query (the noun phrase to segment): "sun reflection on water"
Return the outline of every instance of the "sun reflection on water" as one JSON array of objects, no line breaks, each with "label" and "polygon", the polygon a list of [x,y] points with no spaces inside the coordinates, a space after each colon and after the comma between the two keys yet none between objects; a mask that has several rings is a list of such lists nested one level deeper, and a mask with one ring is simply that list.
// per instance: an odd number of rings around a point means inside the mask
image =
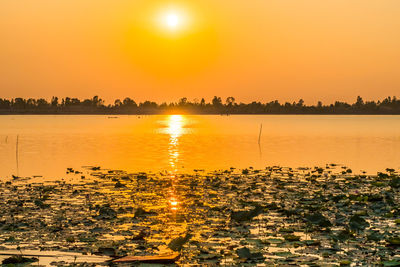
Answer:
[{"label": "sun reflection on water", "polygon": [[173,139],[177,139],[184,133],[183,128],[185,120],[184,116],[180,115],[170,115],[168,119],[168,126],[167,133],[170,134],[172,140]]},{"label": "sun reflection on water", "polygon": [[176,184],[176,177],[178,170],[178,165],[180,154],[179,139],[185,132],[184,127],[186,123],[186,118],[181,115],[171,115],[168,117],[167,126],[165,133],[169,134],[169,145],[168,149],[169,157],[169,164],[171,168],[171,175],[172,185],[171,192],[169,200],[169,204],[171,211],[176,212],[179,207],[179,201],[177,196],[175,192],[176,192],[175,188]]},{"label": "sun reflection on water", "polygon": [[170,115],[168,118],[168,128],[166,129],[166,133],[170,135],[169,142],[169,146],[168,150],[169,154],[169,163],[174,173],[178,172],[177,165],[179,161],[180,152],[179,147],[179,139],[184,132],[184,126],[185,120],[184,116],[180,115]]}]

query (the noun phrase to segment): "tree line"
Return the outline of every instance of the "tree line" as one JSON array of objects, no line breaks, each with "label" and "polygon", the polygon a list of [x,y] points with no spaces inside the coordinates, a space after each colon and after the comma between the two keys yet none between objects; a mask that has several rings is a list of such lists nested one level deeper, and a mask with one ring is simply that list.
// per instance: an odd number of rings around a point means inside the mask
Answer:
[{"label": "tree line", "polygon": [[204,114],[400,114],[400,101],[395,97],[388,97],[380,101],[364,101],[359,95],[355,102],[350,104],[345,102],[336,101],[335,103],[325,105],[320,101],[315,105],[305,105],[302,99],[297,102],[289,103],[291,102],[280,103],[277,100],[264,103],[257,101],[249,103],[237,103],[234,97],[228,97],[223,101],[221,97],[215,96],[210,102],[206,102],[204,98],[197,100],[190,101],[186,98],[181,98],[178,102],[164,103],[159,104],[151,101],[146,101],[138,103],[132,99],[128,97],[122,100],[118,99],[112,104],[105,104],[105,101],[97,96],[92,97],[94,98],[79,100],[81,99],[68,97],[60,99],[54,96],[50,101],[42,98],[38,99],[28,98],[0,99],[0,114],[154,114],[177,113]]}]

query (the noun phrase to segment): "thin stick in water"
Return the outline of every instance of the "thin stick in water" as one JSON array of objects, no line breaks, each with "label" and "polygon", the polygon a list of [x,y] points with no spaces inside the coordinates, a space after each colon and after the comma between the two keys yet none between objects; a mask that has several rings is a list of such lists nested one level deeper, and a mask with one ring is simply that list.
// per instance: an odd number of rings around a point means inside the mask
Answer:
[{"label": "thin stick in water", "polygon": [[258,143],[259,145],[261,141],[261,139],[262,129],[263,125],[261,123],[260,128],[259,136]]},{"label": "thin stick in water", "polygon": [[16,162],[17,172],[17,176],[19,176],[19,156],[18,152],[19,148],[18,150],[19,146],[19,135],[17,135],[16,146]]}]

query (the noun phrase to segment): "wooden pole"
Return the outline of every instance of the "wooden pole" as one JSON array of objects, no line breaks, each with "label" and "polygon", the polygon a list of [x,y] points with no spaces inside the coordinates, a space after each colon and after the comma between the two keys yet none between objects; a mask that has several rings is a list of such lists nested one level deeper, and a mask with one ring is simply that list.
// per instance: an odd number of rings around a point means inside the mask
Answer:
[{"label": "wooden pole", "polygon": [[19,150],[18,152],[19,148],[19,135],[17,135],[16,146],[16,161],[17,173],[18,178],[19,176]]}]

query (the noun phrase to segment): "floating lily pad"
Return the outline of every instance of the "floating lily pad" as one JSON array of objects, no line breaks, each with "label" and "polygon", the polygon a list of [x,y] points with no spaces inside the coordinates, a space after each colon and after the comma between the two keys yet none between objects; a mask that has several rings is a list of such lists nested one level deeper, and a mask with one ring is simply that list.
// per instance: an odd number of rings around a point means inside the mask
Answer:
[{"label": "floating lily pad", "polygon": [[385,261],[381,264],[385,267],[389,267],[400,266],[400,261],[396,260],[393,260],[389,261]]},{"label": "floating lily pad", "polygon": [[172,240],[168,245],[169,248],[174,251],[180,251],[182,249],[183,245],[189,241],[192,236],[191,234],[187,234],[184,236],[182,236]]},{"label": "floating lily pad", "polygon": [[14,255],[10,257],[3,260],[2,263],[2,264],[6,265],[7,264],[22,264],[36,262],[39,260],[36,258],[32,258],[24,257],[20,255]]},{"label": "floating lily pad", "polygon": [[290,257],[294,256],[291,252],[285,251],[281,251],[283,252],[277,252],[273,253],[277,256],[284,257]]},{"label": "floating lily pad", "polygon": [[373,241],[377,242],[382,240],[384,239],[384,235],[380,233],[378,232],[380,231],[372,231],[367,235],[367,239]]},{"label": "floating lily pad", "polygon": [[283,236],[285,240],[290,241],[288,242],[299,241],[300,239],[300,237],[292,234],[287,234],[289,235],[285,235]]},{"label": "floating lily pad", "polygon": [[333,238],[337,240],[342,241],[342,242],[354,237],[354,234],[347,229],[340,231],[338,234],[333,237]]},{"label": "floating lily pad", "polygon": [[320,245],[321,242],[318,240],[305,240],[301,242],[303,242],[303,244],[305,244],[307,246],[316,246]]},{"label": "floating lily pad", "polygon": [[363,230],[371,225],[365,220],[365,219],[358,215],[355,215],[350,218],[349,225],[350,229],[354,230],[355,231],[359,231]]},{"label": "floating lily pad", "polygon": [[239,222],[248,221],[257,216],[263,212],[263,208],[262,207],[257,205],[256,207],[249,211],[233,211],[231,214],[231,219],[237,222]]},{"label": "floating lily pad", "polygon": [[340,266],[348,266],[352,263],[351,262],[350,260],[344,260],[340,261],[339,265],[340,263]]},{"label": "floating lily pad", "polygon": [[237,254],[239,258],[244,259],[251,259],[253,260],[262,259],[264,258],[262,254],[263,253],[256,252],[258,253],[251,253],[249,249],[245,247],[241,248],[236,250],[236,254]]},{"label": "floating lily pad", "polygon": [[284,240],[280,239],[276,239],[270,238],[272,239],[267,239],[266,242],[270,244],[280,244],[284,242]]},{"label": "floating lily pad", "polygon": [[332,223],[325,217],[320,213],[317,212],[317,213],[307,215],[305,219],[306,219],[306,221],[312,224],[317,225],[321,227],[328,227],[332,226]]},{"label": "floating lily pad", "polygon": [[390,245],[395,246],[400,246],[400,237],[392,237],[390,238],[389,238],[386,240]]}]

